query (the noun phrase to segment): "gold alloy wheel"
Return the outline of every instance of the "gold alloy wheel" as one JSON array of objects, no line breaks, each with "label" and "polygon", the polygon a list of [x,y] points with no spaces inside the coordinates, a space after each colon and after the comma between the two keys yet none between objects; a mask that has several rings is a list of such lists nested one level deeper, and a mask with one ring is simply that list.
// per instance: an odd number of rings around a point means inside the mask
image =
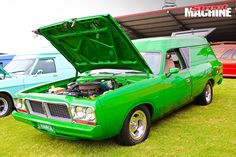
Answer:
[{"label": "gold alloy wheel", "polygon": [[132,114],[132,115],[130,119],[129,128],[129,132],[131,136],[134,140],[138,140],[142,138],[146,131],[147,125],[147,119],[145,114],[142,110],[138,110],[136,111]]}]

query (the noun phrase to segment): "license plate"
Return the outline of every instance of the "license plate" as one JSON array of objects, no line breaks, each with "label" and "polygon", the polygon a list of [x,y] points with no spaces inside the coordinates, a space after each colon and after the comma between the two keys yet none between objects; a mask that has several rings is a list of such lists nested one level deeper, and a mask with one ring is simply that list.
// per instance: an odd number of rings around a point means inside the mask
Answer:
[{"label": "license plate", "polygon": [[44,130],[50,132],[55,133],[55,132],[52,126],[45,124],[38,124],[38,128],[42,130]]}]

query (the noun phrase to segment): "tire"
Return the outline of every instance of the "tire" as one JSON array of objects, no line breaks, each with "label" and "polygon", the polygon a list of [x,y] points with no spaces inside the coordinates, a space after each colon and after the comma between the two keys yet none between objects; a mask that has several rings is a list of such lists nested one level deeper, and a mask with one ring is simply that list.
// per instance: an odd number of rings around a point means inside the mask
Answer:
[{"label": "tire", "polygon": [[213,94],[212,83],[209,81],[208,81],[202,93],[196,98],[196,102],[200,105],[204,105],[202,106],[208,105],[212,102]]},{"label": "tire", "polygon": [[118,144],[123,145],[130,146],[135,145],[144,141],[145,141],[149,134],[151,125],[151,117],[150,112],[147,107],[143,106],[138,106],[131,111],[126,118],[119,136],[118,136],[116,140]]},{"label": "tire", "polygon": [[3,117],[8,116],[12,112],[14,107],[13,102],[11,98],[11,97],[6,94],[2,93],[0,93],[0,118]]}]

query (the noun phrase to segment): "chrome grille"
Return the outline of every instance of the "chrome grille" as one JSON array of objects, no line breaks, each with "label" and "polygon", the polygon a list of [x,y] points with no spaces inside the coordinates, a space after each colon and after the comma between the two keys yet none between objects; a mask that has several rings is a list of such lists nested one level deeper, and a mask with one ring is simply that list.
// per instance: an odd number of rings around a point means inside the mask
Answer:
[{"label": "chrome grille", "polygon": [[47,103],[48,108],[51,116],[66,118],[70,118],[70,116],[66,105],[62,104],[57,104]]},{"label": "chrome grille", "polygon": [[30,100],[29,103],[30,101],[31,108],[33,112],[41,114],[45,114],[46,116],[46,114],[43,108],[42,102],[34,101]]},{"label": "chrome grille", "polygon": [[65,121],[71,121],[71,120],[67,105],[65,104],[59,103],[43,102],[32,100],[26,100],[26,103],[30,112],[30,114],[38,116],[45,117],[51,119],[55,119]]}]

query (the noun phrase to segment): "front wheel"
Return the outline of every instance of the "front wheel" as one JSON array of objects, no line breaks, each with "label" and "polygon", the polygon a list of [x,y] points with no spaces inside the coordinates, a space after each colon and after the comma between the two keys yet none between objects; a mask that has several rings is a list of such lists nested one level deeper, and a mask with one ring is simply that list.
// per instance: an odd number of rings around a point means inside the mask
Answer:
[{"label": "front wheel", "polygon": [[8,115],[12,112],[13,108],[13,103],[11,97],[10,98],[7,94],[1,93],[0,94],[0,118],[3,117],[7,116]]},{"label": "front wheel", "polygon": [[212,84],[209,80],[205,87],[203,91],[196,99],[197,103],[200,105],[209,105],[212,101],[213,95]]},{"label": "front wheel", "polygon": [[142,142],[147,138],[150,131],[151,121],[150,111],[149,111],[147,107],[143,106],[139,106],[135,108],[128,114],[128,115],[125,121],[122,129],[120,134],[117,138],[117,142],[122,145],[126,145],[129,146],[137,144]]}]

